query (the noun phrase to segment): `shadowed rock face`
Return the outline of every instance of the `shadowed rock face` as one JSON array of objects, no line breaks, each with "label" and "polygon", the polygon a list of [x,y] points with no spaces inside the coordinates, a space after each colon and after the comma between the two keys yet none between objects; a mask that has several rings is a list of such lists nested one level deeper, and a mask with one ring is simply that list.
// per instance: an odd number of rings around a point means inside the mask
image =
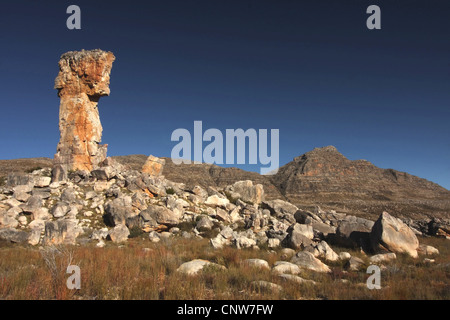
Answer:
[{"label": "shadowed rock face", "polygon": [[102,128],[97,107],[100,97],[109,95],[110,74],[115,57],[112,53],[99,50],[84,51],[69,52],[62,55],[59,64],[60,71],[55,81],[55,87],[60,98],[60,113],[59,118],[60,140],[54,160],[54,166],[60,166],[67,171],[72,170],[84,170],[91,171],[97,167],[99,163],[106,159],[107,145],[100,145],[102,133]]}]

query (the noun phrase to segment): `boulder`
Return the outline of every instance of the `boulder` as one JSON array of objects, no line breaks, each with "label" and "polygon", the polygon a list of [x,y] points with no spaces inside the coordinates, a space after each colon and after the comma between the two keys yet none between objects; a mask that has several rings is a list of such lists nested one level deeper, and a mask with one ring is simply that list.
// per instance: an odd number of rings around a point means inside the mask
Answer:
[{"label": "boulder", "polygon": [[287,231],[288,235],[285,240],[287,246],[293,249],[297,250],[302,249],[312,244],[311,238],[312,240],[314,235],[313,230],[311,226],[298,224],[294,224],[294,225],[290,227]]},{"label": "boulder", "polygon": [[329,261],[335,261],[339,260],[339,255],[329,246],[327,242],[323,241],[321,241],[321,242],[315,245],[314,244],[306,248],[305,251],[310,252],[316,257],[320,257],[325,259]]},{"label": "boulder", "polygon": [[128,237],[130,234],[129,230],[128,229],[125,225],[119,224],[112,229],[108,232],[108,235],[111,240],[115,243],[121,243],[127,241]]},{"label": "boulder", "polygon": [[249,248],[253,247],[257,244],[255,240],[244,235],[237,235],[233,240],[234,245],[239,249],[245,248]]},{"label": "boulder", "polygon": [[24,213],[28,214],[32,214],[34,215],[38,210],[42,208],[43,202],[43,200],[41,196],[39,195],[34,195],[30,197],[25,204],[23,204],[20,206]]},{"label": "boulder", "polygon": [[34,179],[34,183],[35,187],[42,188],[48,187],[50,185],[51,181],[51,177],[37,177]]},{"label": "boulder", "polygon": [[369,258],[370,263],[375,264],[379,263],[388,262],[396,259],[396,254],[394,253],[386,253],[384,254],[378,254],[373,256]]},{"label": "boulder", "polygon": [[230,202],[227,198],[219,196],[220,195],[211,195],[213,196],[209,196],[205,202],[205,204],[210,206],[217,207],[221,207],[225,208]]},{"label": "boulder", "polygon": [[253,185],[253,182],[250,180],[246,180],[245,181],[241,181],[235,182],[233,185],[225,187],[225,191],[230,193],[237,194],[240,199],[245,202],[255,204],[260,204],[264,199],[264,192],[263,185],[259,184]]},{"label": "boulder", "polygon": [[294,215],[295,218],[298,223],[305,224],[311,224],[313,221],[322,223],[323,222],[321,218],[315,214],[311,212],[304,210],[297,210]]},{"label": "boulder", "polygon": [[66,188],[62,193],[60,199],[62,201],[71,204],[75,203],[77,199],[77,196],[76,191],[72,188]]},{"label": "boulder", "polygon": [[327,265],[323,263],[318,259],[316,258],[309,252],[307,252],[301,251],[294,255],[290,262],[295,264],[302,268],[304,268],[317,272],[327,273],[332,271],[331,270]]},{"label": "boulder", "polygon": [[294,205],[288,202],[278,199],[277,200],[273,200],[265,201],[262,203],[262,207],[265,208],[269,210],[271,214],[278,218],[282,218],[286,215],[294,216],[294,215],[298,210],[298,208]]},{"label": "boulder", "polygon": [[160,224],[168,226],[174,226],[178,225],[181,221],[180,220],[181,217],[173,211],[163,206],[153,205],[149,205],[149,207],[145,210],[145,215],[148,215],[151,219],[155,220],[158,224]]},{"label": "boulder", "polygon": [[205,201],[208,197],[208,192],[206,190],[199,186],[194,186],[191,190],[192,193],[198,196]]},{"label": "boulder", "polygon": [[214,224],[211,219],[207,216],[201,216],[199,220],[197,221],[196,225],[196,229],[201,232],[211,230],[214,225]]},{"label": "boulder", "polygon": [[27,241],[30,235],[26,232],[17,230],[13,228],[7,228],[5,229],[0,229],[0,240],[8,241],[14,243],[23,243]]},{"label": "boulder", "polygon": [[31,196],[31,192],[33,189],[33,185],[31,184],[27,184],[29,185],[20,185],[13,188],[14,194],[13,192],[13,197],[17,200],[21,202],[27,202],[28,200]]},{"label": "boulder", "polygon": [[206,260],[197,259],[182,264],[177,270],[177,272],[188,275],[196,275],[206,267],[211,267],[216,268],[220,270],[224,270],[226,269],[224,266],[213,263]]},{"label": "boulder", "polygon": [[67,203],[63,202],[59,202],[52,208],[51,213],[54,216],[52,217],[58,218],[63,217],[70,211],[70,207]]},{"label": "boulder", "polygon": [[52,169],[52,178],[51,182],[54,183],[62,182],[67,180],[68,178],[68,174],[66,169],[61,165],[54,165]]},{"label": "boulder", "polygon": [[270,268],[269,264],[266,260],[260,259],[247,259],[243,261],[243,264],[248,266],[251,267],[270,270]]},{"label": "boulder", "polygon": [[352,248],[363,248],[366,252],[370,247],[370,233],[375,222],[366,219],[353,216],[346,216],[339,224],[336,230],[336,237],[331,239],[333,240],[336,239],[336,244]]},{"label": "boulder", "polygon": [[361,259],[357,257],[352,256],[347,262],[344,267],[349,270],[354,271],[359,271],[365,264],[365,262]]},{"label": "boulder", "polygon": [[273,238],[271,238],[267,240],[268,247],[271,248],[277,248],[281,245],[281,241],[279,239]]},{"label": "boulder", "polygon": [[227,222],[227,223],[231,223],[232,220],[231,217],[228,212],[223,209],[222,209],[219,207],[216,208],[216,213],[215,217],[220,221]]},{"label": "boulder", "polygon": [[349,260],[351,258],[351,254],[347,252],[340,252],[339,255],[339,259],[345,261],[345,260]]},{"label": "boulder", "polygon": [[335,235],[336,233],[336,227],[331,226],[321,222],[316,221],[312,221],[311,225],[313,228],[314,233],[315,237],[322,239],[326,239],[330,235]]},{"label": "boulder", "polygon": [[41,220],[34,220],[28,225],[31,229],[28,240],[28,244],[32,245],[34,246],[39,244],[41,239],[41,235],[42,233],[45,229],[45,221]]},{"label": "boulder", "polygon": [[279,277],[283,280],[289,282],[293,282],[299,284],[306,284],[315,285],[316,283],[316,282],[312,280],[308,280],[300,277],[296,275],[290,274],[279,274]]},{"label": "boulder", "polygon": [[45,232],[43,240],[43,245],[75,244],[78,236],[81,232],[83,232],[82,228],[78,225],[78,221],[75,219],[63,219],[65,220],[49,221],[45,222]]},{"label": "boulder", "polygon": [[33,182],[33,178],[32,175],[18,172],[12,172],[8,174],[6,186],[11,187],[17,186],[20,185],[26,185]]},{"label": "boulder", "polygon": [[300,273],[301,271],[300,267],[296,264],[285,261],[277,261],[271,271],[275,274],[291,274],[296,275]]},{"label": "boulder", "polygon": [[439,250],[436,248],[432,246],[426,245],[419,245],[418,252],[419,254],[426,255],[439,255]]},{"label": "boulder", "polygon": [[165,159],[158,158],[152,155],[150,155],[143,166],[141,171],[150,175],[154,176],[158,176],[162,174],[165,163]]},{"label": "boulder", "polygon": [[283,289],[280,285],[266,281],[260,280],[258,281],[252,281],[250,284],[253,289],[258,291],[267,292],[281,292]]},{"label": "boulder", "polygon": [[215,249],[220,249],[230,244],[230,240],[225,238],[222,234],[218,234],[215,238],[210,239],[210,242],[211,246]]},{"label": "boulder", "polygon": [[99,181],[107,181],[111,179],[116,175],[116,171],[110,166],[106,166],[92,171],[91,174],[93,178]]},{"label": "boulder", "polygon": [[107,202],[104,208],[105,210],[104,220],[106,225],[111,227],[115,226],[119,224],[126,224],[126,219],[132,217],[136,215],[136,213],[132,206],[132,201],[131,197],[120,197],[122,198],[117,198],[111,201]]},{"label": "boulder", "polygon": [[419,246],[419,242],[414,232],[404,223],[400,219],[393,217],[386,212],[383,212],[373,226],[370,236],[371,243],[374,250],[386,250],[397,253],[405,253],[415,258],[418,256],[417,250]]}]

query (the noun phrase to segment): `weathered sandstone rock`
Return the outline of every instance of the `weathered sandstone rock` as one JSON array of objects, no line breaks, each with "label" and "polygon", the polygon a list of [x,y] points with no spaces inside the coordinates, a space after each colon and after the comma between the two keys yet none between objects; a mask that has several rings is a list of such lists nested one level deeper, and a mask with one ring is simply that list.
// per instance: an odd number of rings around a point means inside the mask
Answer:
[{"label": "weathered sandstone rock", "polygon": [[142,173],[147,173],[153,176],[157,176],[161,175],[164,167],[165,161],[164,159],[158,158],[152,155],[150,155],[147,159],[145,163],[142,168]]},{"label": "weathered sandstone rock", "polygon": [[419,242],[416,236],[412,230],[398,218],[393,217],[386,212],[383,212],[373,226],[370,236],[372,245],[375,250],[380,249],[386,249],[395,253],[406,253],[415,258],[418,256],[417,250],[419,246]]},{"label": "weathered sandstone rock", "polygon": [[84,170],[91,171],[97,167],[99,163],[106,159],[107,145],[100,145],[102,133],[102,129],[97,106],[100,97],[110,95],[109,85],[111,68],[115,58],[112,53],[99,50],[87,51],[83,50],[78,52],[68,52],[62,55],[59,64],[60,71],[55,81],[55,87],[60,98],[60,114],[59,118],[60,140],[54,160],[54,168],[64,169],[66,172],[71,171]]}]

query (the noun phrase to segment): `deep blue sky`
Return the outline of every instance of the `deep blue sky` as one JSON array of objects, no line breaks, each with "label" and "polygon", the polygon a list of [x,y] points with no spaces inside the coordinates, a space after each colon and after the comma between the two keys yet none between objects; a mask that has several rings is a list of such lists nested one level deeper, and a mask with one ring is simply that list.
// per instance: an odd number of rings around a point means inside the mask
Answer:
[{"label": "deep blue sky", "polygon": [[[53,156],[59,139],[58,122],[59,99],[53,87],[60,55],[67,51],[98,48],[114,52],[117,58],[112,70],[111,96],[100,99],[99,108],[103,129],[103,143],[109,144],[108,155],[145,154],[169,156],[175,143],[170,141],[171,132],[179,127],[193,130],[193,120],[202,120],[204,128],[280,129],[280,165],[316,147],[333,145],[350,159],[367,159],[379,167],[397,169],[428,179],[450,189],[450,1],[366,1],[362,0],[270,1],[259,0],[157,1],[28,1],[18,0],[0,3],[0,98],[1,118],[0,159]],[[382,13],[382,29],[371,31],[366,28],[366,8],[372,4],[380,5]],[[80,5],[82,12],[82,30],[68,30],[66,8],[72,4]],[[259,171],[259,166],[240,166],[245,169]]]}]

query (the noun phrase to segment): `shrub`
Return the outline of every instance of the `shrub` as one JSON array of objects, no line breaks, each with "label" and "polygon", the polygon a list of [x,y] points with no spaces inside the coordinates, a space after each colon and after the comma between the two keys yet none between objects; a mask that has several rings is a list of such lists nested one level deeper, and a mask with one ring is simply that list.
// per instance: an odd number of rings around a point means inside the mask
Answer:
[{"label": "shrub", "polygon": [[141,228],[136,226],[137,227],[134,227],[128,230],[130,231],[129,238],[136,238],[141,237],[144,233],[144,232]]},{"label": "shrub", "polygon": [[167,194],[170,195],[174,195],[175,194],[175,190],[172,188],[167,188],[166,191]]},{"label": "shrub", "polygon": [[32,173],[37,170],[41,170],[43,168],[41,167],[37,166],[39,167],[34,167],[26,170],[25,172],[28,173]]}]

